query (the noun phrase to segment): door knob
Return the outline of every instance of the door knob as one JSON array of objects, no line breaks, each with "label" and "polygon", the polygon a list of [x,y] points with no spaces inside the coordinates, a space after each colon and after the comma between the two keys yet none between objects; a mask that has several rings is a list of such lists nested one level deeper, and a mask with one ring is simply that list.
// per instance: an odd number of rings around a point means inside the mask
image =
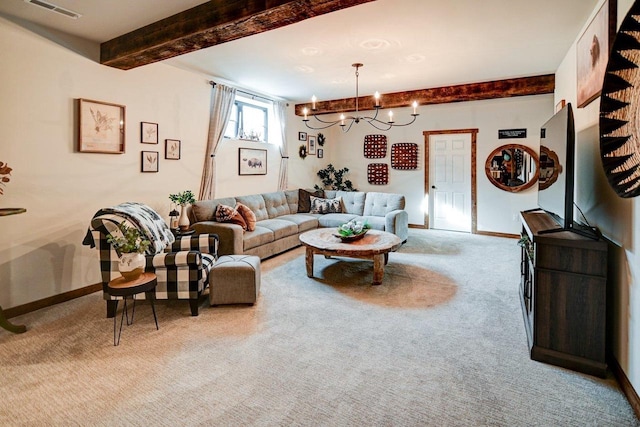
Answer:
[{"label": "door knob", "polygon": [[436,189],[436,186],[434,185],[431,186],[432,189]]}]

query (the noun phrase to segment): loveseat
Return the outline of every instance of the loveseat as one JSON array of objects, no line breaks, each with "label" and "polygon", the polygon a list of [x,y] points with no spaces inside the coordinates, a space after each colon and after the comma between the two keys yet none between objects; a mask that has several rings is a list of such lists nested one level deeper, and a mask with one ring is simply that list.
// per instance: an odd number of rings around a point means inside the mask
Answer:
[{"label": "loveseat", "polygon": [[[255,255],[263,259],[280,253],[300,245],[299,234],[320,227],[336,227],[353,219],[367,222],[372,228],[396,234],[404,243],[408,238],[408,215],[405,209],[405,197],[400,194],[373,192],[352,192],[328,190],[315,194],[308,190],[298,189],[291,190],[199,201],[193,204],[189,211],[191,223],[197,234],[211,233],[219,236],[218,255],[235,254]],[[243,230],[243,226],[237,223],[216,221],[216,214],[220,204],[228,209],[233,209],[239,206],[248,207],[255,216],[255,227],[253,231]],[[307,203],[304,199],[309,197],[334,201],[339,198],[340,212],[322,213],[305,212]]]}]

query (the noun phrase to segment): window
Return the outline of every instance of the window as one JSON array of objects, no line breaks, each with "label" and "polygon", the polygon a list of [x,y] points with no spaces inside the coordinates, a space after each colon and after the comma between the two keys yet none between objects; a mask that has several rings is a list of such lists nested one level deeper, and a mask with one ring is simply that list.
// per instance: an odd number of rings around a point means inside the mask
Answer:
[{"label": "window", "polygon": [[225,137],[232,138],[253,140],[267,142],[269,129],[268,126],[269,110],[271,106],[268,104],[237,95],[225,133]]}]

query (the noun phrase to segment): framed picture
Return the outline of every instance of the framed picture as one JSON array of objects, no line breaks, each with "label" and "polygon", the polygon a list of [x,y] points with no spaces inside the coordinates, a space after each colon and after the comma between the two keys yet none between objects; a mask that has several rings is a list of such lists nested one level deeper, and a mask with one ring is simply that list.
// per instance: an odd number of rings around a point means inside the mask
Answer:
[{"label": "framed picture", "polygon": [[306,141],[307,139],[307,133],[305,132],[300,132],[299,131],[298,136],[299,141]]},{"label": "framed picture", "polygon": [[121,105],[85,99],[78,99],[78,152],[123,154],[125,151],[125,106]]},{"label": "framed picture", "polygon": [[239,148],[239,175],[267,175],[267,150],[263,149],[257,149]]},{"label": "framed picture", "polygon": [[165,159],[172,160],[179,160],[181,153],[181,141],[172,139],[165,139]]},{"label": "framed picture", "polygon": [[307,141],[307,154],[310,155],[316,155],[316,142],[317,144],[316,136],[313,136],[309,135]]},{"label": "framed picture", "polygon": [[608,0],[601,7],[577,42],[577,100],[578,108],[583,108],[600,95],[610,52],[615,35],[617,8],[616,0]]},{"label": "framed picture", "polygon": [[141,172],[159,172],[159,152],[155,151],[141,151]]},{"label": "framed picture", "polygon": [[156,123],[145,122],[141,122],[141,143],[152,144],[158,144],[159,140],[158,139],[158,124]]},{"label": "framed picture", "polygon": [[319,149],[321,148],[317,149],[317,157],[319,158],[323,158],[323,149]]}]

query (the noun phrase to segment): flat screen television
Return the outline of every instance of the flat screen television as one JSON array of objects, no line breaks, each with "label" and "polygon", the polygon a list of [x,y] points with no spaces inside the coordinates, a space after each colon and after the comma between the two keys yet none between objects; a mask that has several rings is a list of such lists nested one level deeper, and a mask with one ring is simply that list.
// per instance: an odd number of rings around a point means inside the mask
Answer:
[{"label": "flat screen television", "polygon": [[[569,103],[550,118],[547,122],[542,125],[540,135],[541,154],[540,159],[540,178],[538,184],[538,206],[552,216],[562,229],[569,230],[573,225],[574,170],[575,135],[574,120],[571,103]],[[558,174],[550,185],[545,185],[551,180],[554,173]]]},{"label": "flat screen television", "polygon": [[561,231],[571,231],[591,238],[598,239],[597,229],[574,221],[574,190],[575,156],[575,135],[574,118],[571,103],[569,103],[555,114],[541,127],[540,150],[540,172],[538,184],[538,207],[552,216],[559,226],[542,232],[549,233]]}]

